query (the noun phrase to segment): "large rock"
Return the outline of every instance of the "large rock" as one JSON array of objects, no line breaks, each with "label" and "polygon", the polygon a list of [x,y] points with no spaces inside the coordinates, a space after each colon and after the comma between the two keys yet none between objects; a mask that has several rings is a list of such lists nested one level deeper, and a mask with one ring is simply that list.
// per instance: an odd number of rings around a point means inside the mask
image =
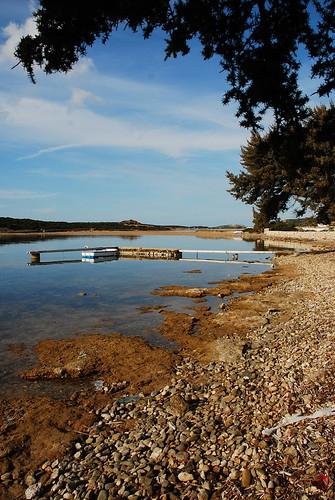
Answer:
[{"label": "large rock", "polygon": [[169,400],[166,406],[166,411],[170,414],[174,416],[179,417],[183,416],[189,409],[189,405],[188,404],[184,399],[184,398],[177,394],[174,394]]}]

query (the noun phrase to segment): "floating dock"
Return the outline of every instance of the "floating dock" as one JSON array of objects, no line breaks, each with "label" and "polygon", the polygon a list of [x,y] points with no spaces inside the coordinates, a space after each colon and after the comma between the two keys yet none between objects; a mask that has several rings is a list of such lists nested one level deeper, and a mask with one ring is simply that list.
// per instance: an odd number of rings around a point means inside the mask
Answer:
[{"label": "floating dock", "polygon": [[86,250],[81,252],[82,258],[82,259],[89,260],[93,260],[99,258],[107,258],[111,257],[116,258],[119,256],[119,250],[116,246],[112,248],[108,248],[101,250],[102,249]]},{"label": "floating dock", "polygon": [[[96,247],[92,248],[85,247],[81,248],[59,249],[31,250],[27,252],[30,256],[31,260],[30,265],[45,264],[41,262],[41,254],[73,252],[80,252],[84,263],[89,260],[102,262],[104,258],[111,260],[116,260],[120,258],[139,259],[150,259],[173,260],[225,263],[256,264],[271,265],[271,263],[258,260],[253,261],[239,260],[240,255],[268,254],[270,260],[274,252],[270,251],[244,250],[215,250],[193,249],[185,249],[155,248],[129,247]],[[221,259],[199,258],[199,254],[214,255],[221,255],[226,257],[226,259]],[[185,258],[184,254],[192,254],[191,258]]]}]

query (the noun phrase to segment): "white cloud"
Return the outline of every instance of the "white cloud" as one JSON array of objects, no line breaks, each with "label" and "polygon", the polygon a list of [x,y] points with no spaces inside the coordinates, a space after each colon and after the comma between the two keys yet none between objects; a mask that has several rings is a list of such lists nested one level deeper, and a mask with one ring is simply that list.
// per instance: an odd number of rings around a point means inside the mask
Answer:
[{"label": "white cloud", "polygon": [[5,41],[0,47],[0,63],[10,64],[14,64],[18,61],[14,56],[14,52],[18,43],[22,37],[29,34],[34,36],[37,32],[35,21],[32,17],[29,17],[24,23],[20,25],[12,22],[2,29],[2,35],[5,39]]},{"label": "white cloud", "polygon": [[71,78],[76,77],[87,74],[88,73],[92,70],[94,69],[94,63],[92,59],[88,57],[83,57],[83,58],[79,60],[79,61],[73,68],[73,69],[64,75],[67,78]]},{"label": "white cloud", "polygon": [[[220,96],[214,95],[193,96],[172,86],[140,81],[99,73],[90,58],[82,58],[70,73],[45,77],[40,74],[37,85],[28,88],[26,80],[22,87],[0,94],[0,132],[3,137],[13,141],[17,141],[29,147],[30,152],[19,159],[29,159],[67,149],[89,147],[126,148],[155,151],[174,158],[192,154],[202,151],[221,151],[238,149],[247,137],[247,133],[239,127],[232,108],[224,109],[220,102]],[[21,25],[10,23],[3,31],[6,40],[0,47],[0,61],[15,62],[12,54],[20,38],[27,33],[35,34],[36,30],[33,18],[29,18]],[[64,92],[70,94],[70,99],[64,96]],[[104,106],[96,107],[103,101]]]},{"label": "white cloud", "polygon": [[98,96],[97,96],[92,92],[76,87],[72,90],[71,100],[70,98],[70,104],[74,106],[81,106],[91,101],[94,102],[102,102],[102,99]]},{"label": "white cloud", "polygon": [[2,190],[4,189],[0,190],[0,200],[31,200],[48,198],[56,196],[56,193],[45,193],[29,191],[19,190]]},{"label": "white cloud", "polygon": [[126,118],[106,116],[84,108],[75,108],[70,110],[66,104],[53,102],[48,100],[24,97],[8,104],[6,108],[7,116],[3,121],[4,127],[3,133],[15,132],[15,137],[31,143],[43,143],[49,146],[34,153],[39,155],[57,150],[78,147],[104,147],[133,148],[156,151],[172,157],[177,157],[191,152],[202,151],[221,151],[239,148],[241,141],[241,131],[220,129],[212,130],[194,130],[190,127],[179,125],[166,125],[163,120],[158,124],[145,120],[141,116]]},{"label": "white cloud", "polygon": [[144,111],[153,115],[163,115],[166,117],[172,117],[193,120],[203,124],[208,123],[221,126],[231,130],[236,130],[243,139],[246,132],[241,129],[235,116],[237,106],[230,105],[229,107],[223,105],[221,101],[221,94],[205,94],[193,96],[185,93],[171,86],[148,82],[143,82],[132,79],[100,74],[95,71],[91,71],[85,78],[86,85],[91,85],[101,93],[107,93],[111,103],[115,104],[136,110]]}]

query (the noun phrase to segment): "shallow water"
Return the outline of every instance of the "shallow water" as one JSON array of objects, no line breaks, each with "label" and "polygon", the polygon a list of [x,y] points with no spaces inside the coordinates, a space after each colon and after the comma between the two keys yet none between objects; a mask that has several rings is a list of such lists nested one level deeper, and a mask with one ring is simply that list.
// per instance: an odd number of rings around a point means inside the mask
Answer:
[{"label": "shallow water", "polygon": [[[159,297],[151,294],[153,289],[166,285],[208,286],[208,282],[236,278],[243,272],[257,274],[269,268],[265,266],[158,260],[122,260],[102,262],[96,264],[77,262],[56,265],[28,266],[29,258],[26,252],[32,249],[51,249],[105,246],[125,246],[184,249],[202,249],[251,250],[255,249],[254,243],[238,240],[216,239],[203,239],[193,236],[155,235],[146,235],[138,237],[72,237],[9,242],[0,240],[0,392],[20,383],[15,373],[32,362],[31,347],[43,339],[72,337],[79,334],[120,332],[126,335],[140,335],[154,345],[174,346],[160,336],[157,330],[162,318],[157,312],[144,314],[138,309],[144,306],[163,305],[172,310],[190,312],[189,306],[195,305],[191,299],[176,297]],[[41,255],[42,263],[54,260],[75,260],[81,258],[80,253],[68,253]],[[215,310],[219,303],[217,297],[208,297],[208,303]],[[9,349],[12,344],[22,344],[29,349]],[[184,273],[193,269],[200,269],[201,273]],[[79,294],[85,292],[85,297]]]}]

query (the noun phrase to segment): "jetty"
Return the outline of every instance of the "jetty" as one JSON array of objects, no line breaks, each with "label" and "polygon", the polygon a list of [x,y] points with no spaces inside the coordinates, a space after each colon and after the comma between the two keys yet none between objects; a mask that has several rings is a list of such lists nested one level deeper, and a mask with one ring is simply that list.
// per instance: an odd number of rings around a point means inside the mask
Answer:
[{"label": "jetty", "polygon": [[[30,265],[47,264],[41,261],[41,255],[45,254],[64,253],[66,252],[71,253],[80,252],[82,256],[82,260],[85,262],[87,255],[91,254],[91,259],[100,262],[109,258],[112,249],[115,260],[122,258],[131,259],[150,259],[175,260],[222,263],[272,265],[271,262],[267,262],[262,260],[239,260],[241,255],[268,255],[269,260],[273,255],[274,251],[254,250],[222,250],[188,249],[154,248],[132,247],[102,247],[83,247],[79,248],[71,248],[32,250],[27,252],[30,256]],[[211,255],[215,256],[216,258],[207,257]],[[224,258],[218,259],[219,254]],[[74,262],[69,260],[63,262]],[[52,261],[59,263],[63,261]],[[184,256],[190,255],[190,258]]]}]

